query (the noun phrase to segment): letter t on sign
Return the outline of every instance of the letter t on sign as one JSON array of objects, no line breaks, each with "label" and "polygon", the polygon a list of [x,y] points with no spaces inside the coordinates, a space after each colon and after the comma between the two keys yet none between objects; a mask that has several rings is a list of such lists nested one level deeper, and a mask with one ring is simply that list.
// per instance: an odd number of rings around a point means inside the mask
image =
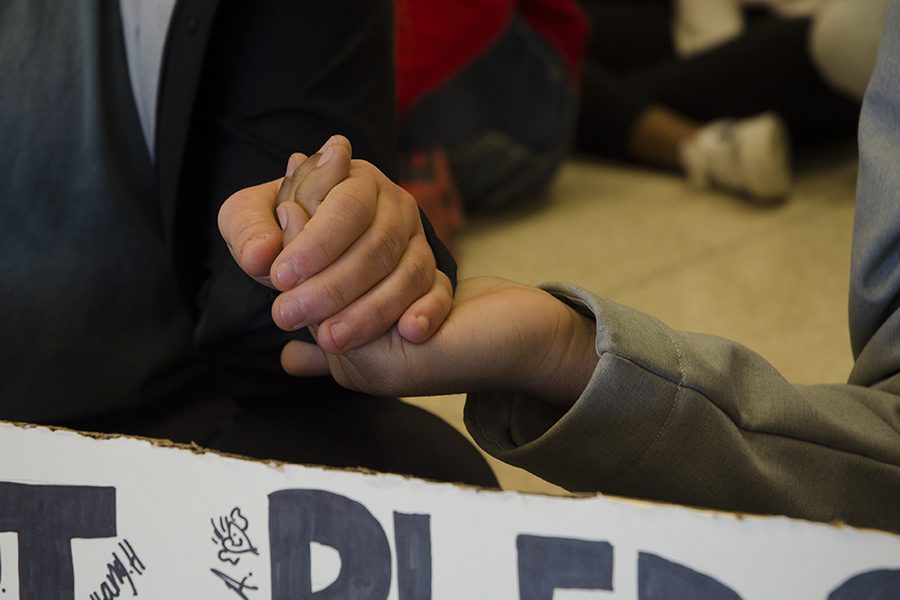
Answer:
[{"label": "letter t on sign", "polygon": [[17,532],[18,539],[20,600],[74,600],[74,579],[71,543],[72,538],[104,538],[116,536],[116,490],[112,487],[33,485],[0,482],[0,532]]}]

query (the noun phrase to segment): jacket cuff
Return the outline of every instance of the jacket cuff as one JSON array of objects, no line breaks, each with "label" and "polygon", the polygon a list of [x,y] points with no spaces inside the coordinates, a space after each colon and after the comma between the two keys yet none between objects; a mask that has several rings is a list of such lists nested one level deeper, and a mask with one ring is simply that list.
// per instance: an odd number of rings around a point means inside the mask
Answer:
[{"label": "jacket cuff", "polygon": [[449,251],[436,234],[430,222],[421,208],[419,210],[420,216],[427,241],[432,249],[438,270],[442,271],[450,280],[452,289],[455,293],[457,282],[457,263]]},{"label": "jacket cuff", "polygon": [[[596,322],[596,351],[599,358],[591,380],[571,409],[563,411],[541,401],[514,393],[496,392],[469,395],[465,406],[465,423],[471,435],[484,450],[503,461],[521,467],[571,490],[597,490],[639,465],[658,437],[675,405],[676,395],[684,380],[684,367],[675,332],[653,317],[596,296],[580,287],[563,284],[545,284],[542,288],[579,310],[593,316]],[[585,464],[592,465],[589,473],[582,468]]]}]

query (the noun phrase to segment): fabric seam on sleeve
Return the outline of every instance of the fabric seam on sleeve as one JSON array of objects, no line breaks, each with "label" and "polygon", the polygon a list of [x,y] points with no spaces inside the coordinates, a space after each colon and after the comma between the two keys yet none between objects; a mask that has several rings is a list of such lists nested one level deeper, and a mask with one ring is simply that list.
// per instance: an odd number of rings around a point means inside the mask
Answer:
[{"label": "fabric seam on sleeve", "polygon": [[637,469],[646,462],[670,421],[675,410],[679,396],[686,378],[686,372],[684,366],[682,354],[679,346],[671,331],[665,329],[665,331],[675,350],[677,363],[679,371],[679,378],[668,410],[665,419],[657,431],[653,439],[638,459],[618,474],[610,479],[612,480],[624,477],[633,470]]}]

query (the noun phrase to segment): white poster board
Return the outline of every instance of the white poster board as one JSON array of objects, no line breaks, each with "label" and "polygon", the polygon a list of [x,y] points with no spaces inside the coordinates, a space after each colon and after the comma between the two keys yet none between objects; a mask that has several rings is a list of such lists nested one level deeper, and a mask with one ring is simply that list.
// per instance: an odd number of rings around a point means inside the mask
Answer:
[{"label": "white poster board", "polygon": [[779,518],[747,517],[601,497],[563,498],[488,491],[386,475],[257,462],[126,438],[97,439],[72,432],[2,423],[0,435],[0,600],[105,600],[113,598],[259,600],[333,599],[517,599],[866,600],[900,598],[900,536]]}]

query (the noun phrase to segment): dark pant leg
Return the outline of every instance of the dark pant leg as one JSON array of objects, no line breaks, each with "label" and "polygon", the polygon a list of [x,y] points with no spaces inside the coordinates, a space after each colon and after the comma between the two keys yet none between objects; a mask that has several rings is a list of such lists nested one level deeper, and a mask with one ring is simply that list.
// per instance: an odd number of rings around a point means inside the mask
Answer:
[{"label": "dark pant leg", "polygon": [[648,98],[623,81],[622,77],[609,71],[605,66],[595,61],[587,60],[583,65],[580,96],[580,109],[576,130],[575,147],[578,151],[612,158],[625,159],[628,136],[638,118],[651,103]]},{"label": "dark pant leg", "polygon": [[382,472],[396,473],[428,479],[492,487],[499,485],[492,471],[476,448],[452,427],[435,415],[394,398],[381,398],[348,392],[330,396],[311,411],[309,404],[316,399],[262,403],[243,403],[210,443],[211,447],[259,458],[276,457],[296,463],[325,465],[337,467],[361,467]]},{"label": "dark pant leg", "polygon": [[784,19],[767,16],[753,19],[743,35],[718,47],[685,59],[674,58],[633,71],[626,79],[636,91],[651,99],[699,121],[706,121],[725,116],[746,117],[768,110],[775,110],[786,122],[794,139],[801,142],[855,136],[859,110],[858,104],[830,89],[820,77],[808,56],[807,41],[810,24],[808,19]]},{"label": "dark pant leg", "polygon": [[302,395],[238,400],[207,394],[177,404],[144,407],[124,413],[60,424],[75,429],[164,439],[258,459],[268,459],[295,463],[350,468],[357,467],[430,479],[497,488],[497,481],[487,463],[475,447],[451,426],[429,412],[396,399],[373,397],[345,390],[325,378],[308,380],[307,392]]},{"label": "dark pant leg", "polygon": [[624,158],[627,135],[638,116],[652,103],[660,104],[701,122],[723,117],[745,117],[773,109],[786,121],[794,140],[800,143],[854,137],[857,127],[859,104],[833,91],[822,79],[808,57],[807,42],[810,23],[807,19],[783,19],[766,14],[752,14],[745,35],[706,52],[684,59],[675,57],[672,44],[669,1],[587,0],[582,4],[592,20],[592,34],[583,81],[577,147],[583,151]]},{"label": "dark pant leg", "polygon": [[590,62],[598,62],[613,74],[622,74],[672,57],[674,53],[672,36],[673,0],[582,0],[581,5],[591,24],[591,33],[586,50],[586,59]]},{"label": "dark pant leg", "polygon": [[580,92],[580,109],[577,126],[575,147],[578,151],[625,160],[627,139],[637,119],[652,102],[645,92],[630,84],[625,78],[628,73],[636,69],[670,59],[673,55],[671,32],[671,0],[583,0],[581,5],[591,24],[591,32],[583,65]]}]

